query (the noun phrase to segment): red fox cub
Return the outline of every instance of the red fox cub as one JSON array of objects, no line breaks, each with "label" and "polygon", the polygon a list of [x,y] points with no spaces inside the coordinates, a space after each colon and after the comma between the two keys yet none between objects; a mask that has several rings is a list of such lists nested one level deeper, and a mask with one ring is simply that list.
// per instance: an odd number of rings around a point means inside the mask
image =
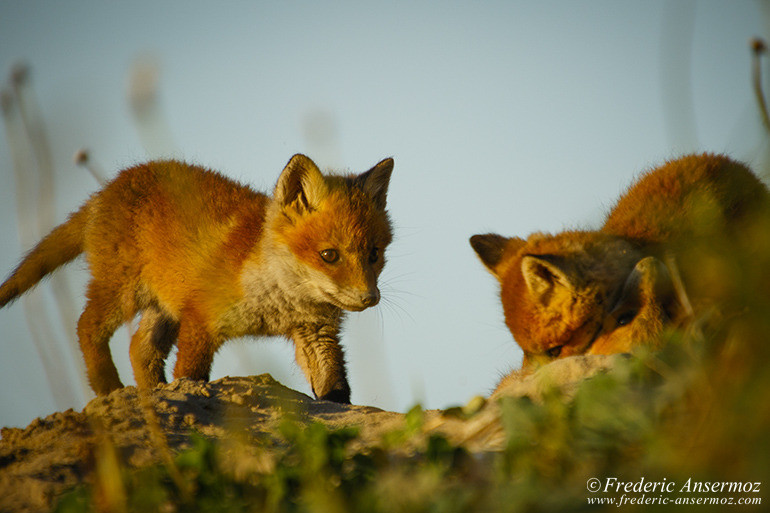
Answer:
[{"label": "red fox cub", "polygon": [[130,345],[130,358],[138,387],[149,388],[165,381],[164,362],[174,342],[179,347],[173,376],[207,380],[215,352],[226,340],[245,335],[279,335],[294,340],[296,359],[317,398],[347,403],[351,397],[338,335],[344,310],[360,311],[377,304],[381,296],[376,283],[384,264],[384,252],[391,240],[391,227],[386,208],[386,196],[394,160],[386,159],[361,175],[324,176],[310,158],[295,154],[282,171],[271,198],[206,169],[174,161],[155,161],[126,169],[31,250],[0,289],[0,308],[18,297],[58,267],[85,253],[92,277],[87,290],[87,303],[76,327],[91,386],[100,396],[122,387],[108,344],[114,330],[141,312],[141,319]]},{"label": "red fox cub", "polygon": [[752,244],[745,235],[761,214],[767,214],[770,198],[767,189],[748,168],[723,156],[705,154],[687,156],[670,162],[641,176],[619,199],[599,231],[568,231],[554,235],[533,234],[527,240],[490,234],[472,236],[469,242],[486,267],[499,280],[506,323],[524,353],[523,367],[571,355],[627,352],[637,345],[653,342],[665,325],[681,320],[686,312],[675,289],[671,269],[665,264],[672,256],[684,284],[684,289],[696,304],[716,301],[727,277],[708,269],[708,260],[714,261],[714,251],[751,251]]}]

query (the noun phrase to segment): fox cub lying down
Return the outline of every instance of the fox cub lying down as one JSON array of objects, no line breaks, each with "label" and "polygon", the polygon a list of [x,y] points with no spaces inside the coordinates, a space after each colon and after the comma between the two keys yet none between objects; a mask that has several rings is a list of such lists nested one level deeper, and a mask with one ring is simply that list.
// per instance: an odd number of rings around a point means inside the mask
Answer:
[{"label": "fox cub lying down", "polygon": [[155,161],[126,169],[31,250],[0,289],[0,308],[12,301],[58,267],[85,253],[92,277],[87,289],[87,303],[76,327],[91,386],[97,394],[105,394],[122,386],[108,347],[115,329],[141,312],[140,326],[131,339],[130,356],[137,385],[146,389],[165,381],[164,363],[174,343],[179,348],[173,376],[207,380],[215,352],[226,340],[245,335],[282,335],[294,340],[296,358],[317,398],[349,403],[350,391],[338,335],[344,310],[359,311],[377,304],[381,296],[376,283],[385,261],[384,252],[391,240],[391,226],[385,206],[393,159],[385,159],[361,175],[324,176],[309,158],[295,154],[280,175],[271,198],[212,171],[174,161]]},{"label": "fox cub lying down", "polygon": [[567,231],[553,235],[536,233],[525,239],[489,234],[471,236],[470,243],[485,266],[499,281],[506,324],[524,352],[523,370],[557,358],[581,354],[608,354],[626,352],[641,344],[653,343],[665,326],[682,321],[696,308],[727,304],[725,281],[732,279],[713,266],[734,251],[754,252],[759,245],[749,237],[767,217],[770,201],[768,190],[748,168],[724,156],[704,154],[687,156],[667,163],[642,175],[620,198],[598,231]]}]

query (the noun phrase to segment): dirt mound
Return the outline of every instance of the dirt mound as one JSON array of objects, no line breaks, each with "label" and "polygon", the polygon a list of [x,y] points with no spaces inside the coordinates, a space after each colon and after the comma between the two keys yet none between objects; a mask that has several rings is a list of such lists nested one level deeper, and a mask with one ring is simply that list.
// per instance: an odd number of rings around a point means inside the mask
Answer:
[{"label": "dirt mound", "polygon": [[[359,448],[378,443],[386,433],[403,428],[405,415],[370,407],[318,401],[284,386],[267,374],[253,377],[227,377],[210,383],[181,379],[142,394],[134,387],[127,387],[93,400],[80,413],[70,410],[56,413],[34,421],[26,428],[2,428],[0,443],[0,512],[29,512],[48,511],[63,492],[82,482],[89,482],[95,471],[97,455],[104,452],[105,445],[114,448],[122,464],[132,468],[162,462],[163,458],[189,446],[192,432],[217,441],[235,437],[246,441],[259,440],[262,445],[281,444],[276,434],[278,424],[288,417],[302,423],[320,422],[330,427],[357,426],[361,431],[355,442]],[[468,415],[468,408],[458,414],[436,411],[425,411],[424,432],[440,432],[455,443],[463,444],[474,452],[498,450],[503,439],[496,402],[479,398],[470,405],[473,415]],[[562,386],[568,391],[579,381],[612,365],[610,357],[577,357],[558,361],[553,369],[524,378],[511,385],[510,393],[518,396],[527,395],[536,399],[547,384]]]}]

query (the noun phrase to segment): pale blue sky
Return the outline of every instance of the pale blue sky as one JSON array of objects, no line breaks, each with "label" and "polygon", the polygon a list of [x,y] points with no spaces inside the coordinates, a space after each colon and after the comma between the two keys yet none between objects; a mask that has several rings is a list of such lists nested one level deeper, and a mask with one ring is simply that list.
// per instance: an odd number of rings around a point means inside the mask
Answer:
[{"label": "pale blue sky", "polygon": [[[520,363],[521,354],[504,325],[495,283],[476,259],[467,241],[470,235],[493,230],[510,236],[594,225],[636,173],[685,151],[722,151],[757,166],[764,150],[750,83],[749,37],[768,33],[763,3],[747,0],[673,1],[324,2],[0,1],[0,72],[6,74],[22,58],[33,67],[34,89],[46,122],[55,165],[57,222],[99,187],[90,175],[72,163],[73,152],[85,146],[108,175],[147,158],[126,100],[130,68],[140,57],[153,58],[160,68],[160,108],[171,134],[164,153],[214,168],[263,190],[269,190],[292,153],[305,152],[320,165],[362,171],[388,155],[396,160],[388,201],[396,233],[381,282],[386,302],[375,310],[351,315],[344,338],[354,402],[402,411],[418,401],[430,409],[463,403],[492,389],[502,373]],[[84,406],[72,354],[56,357],[63,375],[54,400],[25,320],[22,302],[0,310],[0,425],[20,426],[60,408]],[[216,357],[212,378],[268,372],[287,385],[309,393],[287,342],[250,340],[226,346]],[[0,271],[4,277],[23,254],[17,221],[18,202],[10,149],[4,137],[0,145]],[[125,332],[117,333],[111,347],[125,383],[132,383]],[[87,273],[82,259],[65,271],[79,311]],[[40,287],[45,312],[62,332],[47,285]],[[325,119],[325,142],[308,136],[308,123]],[[63,338],[46,342],[63,348]]]}]

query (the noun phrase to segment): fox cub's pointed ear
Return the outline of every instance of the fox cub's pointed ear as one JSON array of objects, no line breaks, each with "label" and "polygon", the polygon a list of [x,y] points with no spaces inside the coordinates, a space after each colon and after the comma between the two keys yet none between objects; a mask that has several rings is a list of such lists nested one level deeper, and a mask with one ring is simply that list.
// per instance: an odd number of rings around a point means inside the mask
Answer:
[{"label": "fox cub's pointed ear", "polygon": [[507,238],[497,234],[481,234],[475,235],[470,238],[470,243],[477,255],[490,272],[498,278],[501,278],[502,270],[500,265],[503,261],[503,257],[508,253],[515,252],[526,243],[525,241],[516,237]]},{"label": "fox cub's pointed ear", "polygon": [[367,171],[356,177],[355,182],[371,197],[378,208],[384,210],[386,205],[387,192],[392,171],[394,166],[394,162],[392,158],[386,158]]},{"label": "fox cub's pointed ear", "polygon": [[610,322],[614,323],[614,327],[622,326],[629,323],[640,313],[649,320],[654,317],[662,322],[668,318],[674,318],[679,308],[679,304],[672,277],[664,263],[655,257],[649,256],[639,260],[627,278],[620,295],[612,309],[608,318]]},{"label": "fox cub's pointed ear", "polygon": [[495,234],[480,234],[474,235],[470,238],[470,244],[482,262],[492,274],[496,274],[496,268],[502,259],[508,238]]},{"label": "fox cub's pointed ear", "polygon": [[295,202],[309,210],[316,208],[327,194],[328,190],[324,177],[314,162],[306,156],[301,154],[296,154],[289,161],[280,175],[274,191],[274,199],[283,206],[287,206]]},{"label": "fox cub's pointed ear", "polygon": [[522,258],[521,265],[522,274],[529,291],[540,304],[547,307],[559,292],[573,294],[576,289],[574,277],[570,271],[568,263],[552,257],[527,255]]}]

